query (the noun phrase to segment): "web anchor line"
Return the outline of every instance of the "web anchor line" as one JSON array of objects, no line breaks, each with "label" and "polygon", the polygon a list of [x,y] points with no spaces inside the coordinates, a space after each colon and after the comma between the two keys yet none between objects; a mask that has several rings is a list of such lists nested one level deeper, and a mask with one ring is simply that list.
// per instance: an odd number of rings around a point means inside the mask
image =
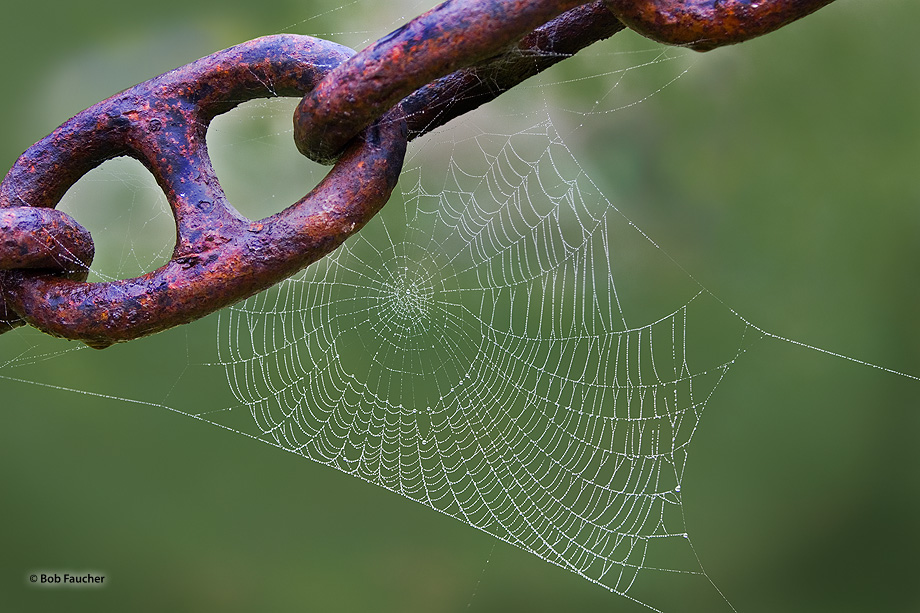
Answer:
[{"label": "web anchor line", "polygon": [[[148,335],[194,320],[256,294],[331,252],[368,222],[388,200],[401,171],[407,141],[469,111],[582,48],[628,27],[655,39],[700,50],[736,43],[770,32],[829,4],[832,0],[606,0],[583,4],[581,0],[448,0],[359,52],[311,37],[275,36],[257,39],[217,53],[129,89],[76,115],[29,149],[17,161],[0,185],[0,209],[55,208],[66,191],[83,175],[109,158],[126,155],[144,162],[163,186],[178,227],[173,259],[159,269],[133,279],[85,283],[92,252],[91,236],[72,219],[60,213],[39,224],[5,223],[0,248],[0,333],[27,323],[55,336],[80,340],[97,349]],[[255,222],[242,216],[226,201],[203,143],[209,121],[247,99],[280,95],[303,97],[294,117],[295,142],[304,155],[335,166],[316,189],[285,211]],[[17,260],[14,253],[34,254]]]}]

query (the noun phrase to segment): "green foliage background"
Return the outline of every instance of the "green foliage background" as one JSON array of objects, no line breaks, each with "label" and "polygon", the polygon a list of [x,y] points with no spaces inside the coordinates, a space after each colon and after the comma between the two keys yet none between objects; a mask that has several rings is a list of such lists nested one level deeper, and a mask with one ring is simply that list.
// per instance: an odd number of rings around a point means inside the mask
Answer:
[{"label": "green foliage background", "polygon": [[[159,408],[0,380],[0,611],[148,611],[253,610],[366,611],[643,610],[576,577],[450,519],[346,476]],[[610,115],[607,125],[570,145],[612,201],[716,296],[766,330],[915,375],[920,373],[917,265],[920,260],[920,77],[919,4],[906,0],[840,0],[807,20],[765,38],[702,56],[688,75],[638,106]],[[707,571],[739,611],[913,611],[920,607],[914,586],[920,501],[916,436],[920,430],[919,383],[781,343],[767,343],[732,371],[713,399],[694,442],[683,491],[688,527]],[[77,111],[121,89],[236,42],[280,31],[341,35],[341,43],[376,37],[422,9],[369,2],[358,23],[335,23],[336,13],[304,22],[338,2],[162,2],[138,5],[92,0],[76,4],[17,3],[3,10],[0,162],[7,169],[24,149]],[[218,373],[165,390],[214,340],[214,319],[155,337],[60,365],[50,360],[32,379],[119,396],[160,400],[169,406],[220,406],[227,389]],[[96,569],[109,577],[103,590],[40,590],[25,579],[33,569]],[[696,611],[691,592],[677,589],[671,610]],[[647,49],[648,43],[626,33],[603,45]],[[571,96],[593,96],[589,86],[572,85]],[[6,356],[15,339],[0,337]]]}]

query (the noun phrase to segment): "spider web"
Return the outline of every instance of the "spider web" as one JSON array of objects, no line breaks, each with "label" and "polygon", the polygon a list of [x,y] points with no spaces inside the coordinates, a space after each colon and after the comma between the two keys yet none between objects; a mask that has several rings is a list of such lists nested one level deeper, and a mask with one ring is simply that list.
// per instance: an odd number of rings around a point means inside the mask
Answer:
[{"label": "spider web", "polygon": [[[233,430],[358,477],[458,520],[654,610],[672,610],[666,591],[686,580],[708,591],[712,610],[732,610],[700,563],[684,515],[682,490],[689,448],[708,404],[736,362],[759,338],[780,338],[752,325],[703,288],[608,200],[568,148],[592,128],[589,119],[640,104],[659,91],[653,88],[638,95],[613,96],[629,73],[669,63],[679,64],[658,86],[666,87],[684,72],[681,53],[655,51],[631,59],[623,70],[594,71],[589,80],[606,82],[596,101],[577,108],[568,100],[555,107],[546,92],[584,79],[552,76],[538,85],[525,85],[510,104],[443,129],[413,148],[396,197],[373,222],[334,254],[273,289],[217,316],[217,358],[201,366],[188,357],[179,365],[221,373],[241,406],[187,407],[173,392],[109,382],[106,397],[168,409]],[[155,267],[172,246],[145,242],[151,227],[170,222],[162,198],[144,212],[137,201],[122,221],[142,234],[119,245],[114,266],[95,273],[102,279],[122,277]],[[23,332],[0,362],[2,377],[46,386],[32,369],[52,360],[89,360],[81,349],[49,349]],[[108,163],[108,169],[83,184],[124,185],[131,201],[156,187]],[[290,110],[263,103],[245,108],[289,122]],[[50,385],[84,394],[92,386],[62,379]]]},{"label": "spider web", "polygon": [[[430,163],[408,169],[401,179],[403,202],[393,202],[355,238],[299,276],[220,314],[219,355],[235,397],[250,409],[258,438],[372,483],[449,515],[625,596],[644,573],[678,572],[705,576],[691,549],[682,517],[680,490],[689,445],[707,402],[742,350],[746,326],[699,288],[671,310],[629,315],[617,289],[624,251],[648,264],[663,259],[656,249],[590,182],[548,120],[509,136],[486,132],[453,147],[444,171],[428,178]],[[720,310],[736,340],[717,356],[695,354],[687,339],[700,310],[708,319]]]}]

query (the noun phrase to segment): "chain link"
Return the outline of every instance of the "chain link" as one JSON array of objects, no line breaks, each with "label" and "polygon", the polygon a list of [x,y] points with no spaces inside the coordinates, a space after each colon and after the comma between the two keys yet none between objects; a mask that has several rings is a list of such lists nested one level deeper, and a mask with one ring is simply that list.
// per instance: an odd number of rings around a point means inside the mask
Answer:
[{"label": "chain link", "polygon": [[[264,37],[219,52],[134,87],[93,106],[69,120],[21,155],[0,186],[0,332],[28,323],[52,335],[79,340],[98,348],[148,335],[201,317],[263,290],[327,254],[366,224],[388,200],[401,172],[407,142],[488,101],[578,50],[614,34],[626,25],[654,39],[702,50],[743,41],[777,29],[828,4],[833,0],[598,0],[584,5],[583,0],[448,0],[358,53],[340,45],[306,36],[284,35]],[[284,211],[254,223],[230,206],[215,176],[205,145],[207,126],[214,117],[249,99],[272,96],[304,96],[293,117],[298,150],[315,160],[335,164],[325,179],[308,195]],[[85,283],[94,248],[88,231],[55,207],[66,191],[89,170],[116,156],[134,156],[150,170],[165,193],[176,220],[177,240],[172,260],[157,270],[133,279],[101,283]]]},{"label": "chain link", "polygon": [[663,43],[685,46],[700,51],[707,51],[721,46],[739,43],[771,32],[805,16],[829,4],[835,0],[604,0],[608,7],[622,22],[632,29],[648,37]]}]

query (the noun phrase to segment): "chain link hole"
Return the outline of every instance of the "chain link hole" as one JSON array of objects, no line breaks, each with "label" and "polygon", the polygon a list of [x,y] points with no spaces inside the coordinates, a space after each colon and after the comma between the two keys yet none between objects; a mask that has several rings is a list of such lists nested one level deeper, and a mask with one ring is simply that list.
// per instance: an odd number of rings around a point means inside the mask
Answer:
[{"label": "chain link hole", "polygon": [[211,121],[207,136],[208,149],[213,165],[230,204],[250,219],[257,220],[287,208],[308,193],[325,176],[329,168],[311,161],[298,153],[294,143],[292,121],[294,110],[299,100],[295,98],[270,98],[249,101]]},{"label": "chain link hole", "polygon": [[67,192],[57,208],[69,214],[91,232],[95,246],[95,258],[90,270],[89,281],[107,281],[134,277],[154,270],[169,261],[175,246],[175,223],[168,202],[149,171],[139,162],[131,158],[123,157],[110,160],[85,175]]}]

